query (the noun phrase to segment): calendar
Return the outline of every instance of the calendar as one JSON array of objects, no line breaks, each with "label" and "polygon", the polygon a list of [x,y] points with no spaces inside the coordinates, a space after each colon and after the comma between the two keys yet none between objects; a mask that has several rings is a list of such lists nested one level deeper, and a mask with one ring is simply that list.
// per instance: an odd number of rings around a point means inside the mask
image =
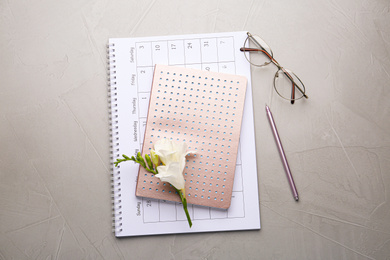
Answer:
[{"label": "calendar", "polygon": [[113,178],[120,178],[120,200],[117,192],[114,192],[115,206],[120,215],[116,214],[115,232],[117,236],[123,236],[190,232],[199,232],[233,230],[260,229],[260,222],[258,198],[257,177],[252,98],[250,79],[250,65],[239,50],[246,38],[246,32],[229,33],[133,38],[110,39],[109,43],[111,50],[110,69],[110,77],[114,79],[115,97],[111,97],[111,102],[115,107],[115,120],[113,124],[117,131],[118,142],[113,145],[113,158],[126,154],[131,156],[140,151],[143,143],[148,111],[150,92],[152,84],[154,65],[161,64],[246,76],[248,80],[240,142],[236,164],[231,206],[226,210],[199,206],[189,205],[188,209],[194,225],[189,229],[181,204],[167,201],[135,197],[135,189],[138,170],[138,166],[132,162],[122,165],[118,174],[113,169]]}]

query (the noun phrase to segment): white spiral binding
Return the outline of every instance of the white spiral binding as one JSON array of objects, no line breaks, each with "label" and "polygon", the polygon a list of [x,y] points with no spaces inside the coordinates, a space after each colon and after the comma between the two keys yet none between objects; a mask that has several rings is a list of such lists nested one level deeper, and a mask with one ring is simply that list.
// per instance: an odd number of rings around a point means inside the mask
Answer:
[{"label": "white spiral binding", "polygon": [[120,170],[120,166],[116,167],[113,166],[114,163],[119,156],[119,143],[118,120],[117,100],[116,69],[115,48],[115,44],[107,44],[108,74],[108,87],[109,109],[110,131],[110,142],[111,176],[111,185],[113,217],[113,232],[117,233],[122,231],[122,221],[121,188]]}]

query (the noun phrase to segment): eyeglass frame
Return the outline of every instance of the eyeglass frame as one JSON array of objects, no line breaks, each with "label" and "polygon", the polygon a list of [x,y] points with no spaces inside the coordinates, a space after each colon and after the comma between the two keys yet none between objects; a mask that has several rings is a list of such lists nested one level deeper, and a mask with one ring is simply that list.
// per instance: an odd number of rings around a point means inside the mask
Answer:
[{"label": "eyeglass frame", "polygon": [[[304,97],[308,100],[308,97],[305,92],[306,91],[305,87],[303,83],[296,74],[291,71],[289,72],[285,69],[273,58],[273,54],[272,49],[268,46],[270,50],[271,54],[255,39],[253,35],[248,32],[247,33],[247,37],[245,40],[244,45],[245,46],[240,48],[240,51],[245,52],[245,51],[254,52],[261,52],[265,54],[270,60],[269,62],[265,62],[265,63],[261,65],[255,64],[250,61],[246,55],[245,56],[249,63],[254,66],[261,67],[265,66],[271,63],[273,63],[278,69],[276,73],[275,74],[273,83],[275,91],[276,91],[278,95],[284,99],[292,101],[291,102],[291,104],[294,104],[295,100],[298,100]],[[278,72],[281,71],[287,76],[287,78],[291,81],[292,85],[291,98],[289,99],[285,97],[280,94],[276,87],[276,79],[278,76]],[[250,48],[245,47],[246,44],[249,38],[251,40],[258,46],[262,49]],[[301,92],[302,96],[301,98],[295,99],[295,87]],[[303,89],[303,91],[294,80],[290,73],[291,73],[297,78],[302,85]]]}]

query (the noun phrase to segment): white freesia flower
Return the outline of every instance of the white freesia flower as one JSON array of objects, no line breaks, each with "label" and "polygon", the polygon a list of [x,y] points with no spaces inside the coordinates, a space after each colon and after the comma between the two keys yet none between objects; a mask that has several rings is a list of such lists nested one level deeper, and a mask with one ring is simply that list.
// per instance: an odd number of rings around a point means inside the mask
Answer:
[{"label": "white freesia flower", "polygon": [[[183,175],[186,160],[185,158],[187,154],[195,152],[187,151],[187,144],[183,142],[177,143],[168,139],[160,139],[155,143],[154,148],[149,155],[145,154],[145,160],[139,151],[136,156],[129,157],[123,154],[123,159],[116,159],[115,166],[124,161],[133,161],[140,164],[147,171],[154,174],[162,181],[167,182],[174,186],[179,195],[190,227],[192,227],[192,222],[188,211],[185,190],[185,181]],[[159,165],[161,160],[163,165]]]},{"label": "white freesia flower", "polygon": [[153,152],[158,155],[163,165],[157,167],[158,174],[154,175],[162,181],[166,181],[173,185],[176,189],[180,190],[184,189],[185,185],[183,174],[184,169],[186,160],[185,157],[188,154],[193,152],[187,151],[187,144],[183,142],[177,143],[171,140],[167,139],[160,139],[154,144],[154,148]]},{"label": "white freesia flower", "polygon": [[187,154],[187,144],[183,142],[179,143],[177,143],[171,140],[167,139],[163,138],[165,139],[159,139],[154,145],[154,152],[158,155],[160,159],[163,164],[166,164],[170,162],[179,162],[179,161],[184,159],[185,161],[185,157]]},{"label": "white freesia flower", "polygon": [[177,162],[171,162],[166,165],[158,166],[157,168],[158,172],[159,173],[154,176],[159,177],[161,181],[168,182],[173,185],[176,189],[181,190],[185,188],[185,181],[182,173],[184,169],[184,167],[181,163]]}]

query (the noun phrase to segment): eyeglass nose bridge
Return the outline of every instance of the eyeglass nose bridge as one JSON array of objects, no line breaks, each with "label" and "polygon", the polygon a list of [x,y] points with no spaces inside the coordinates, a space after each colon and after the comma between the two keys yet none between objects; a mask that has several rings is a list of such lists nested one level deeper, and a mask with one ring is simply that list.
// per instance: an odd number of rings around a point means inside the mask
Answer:
[{"label": "eyeglass nose bridge", "polygon": [[282,70],[284,72],[285,71],[283,67],[273,58],[271,58],[271,62],[279,69],[277,70]]}]

